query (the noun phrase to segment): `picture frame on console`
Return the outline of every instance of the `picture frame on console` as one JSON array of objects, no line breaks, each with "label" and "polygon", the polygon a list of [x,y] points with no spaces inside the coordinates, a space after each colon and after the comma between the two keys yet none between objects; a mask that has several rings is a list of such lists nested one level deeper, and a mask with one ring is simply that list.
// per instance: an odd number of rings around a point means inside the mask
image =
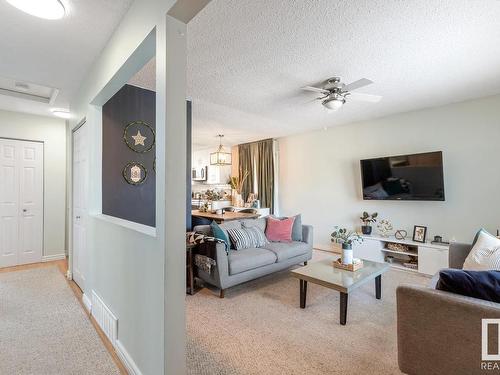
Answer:
[{"label": "picture frame on console", "polygon": [[427,227],[423,226],[416,225],[414,226],[413,237],[413,241],[423,243],[425,243],[427,234]]}]

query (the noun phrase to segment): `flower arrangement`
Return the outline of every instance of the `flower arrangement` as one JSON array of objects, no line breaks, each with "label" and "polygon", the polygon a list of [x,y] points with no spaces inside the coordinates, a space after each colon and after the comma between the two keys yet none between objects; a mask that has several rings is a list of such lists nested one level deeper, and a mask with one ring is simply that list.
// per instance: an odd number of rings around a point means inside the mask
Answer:
[{"label": "flower arrangement", "polygon": [[248,171],[242,172],[240,169],[240,172],[238,176],[231,176],[229,181],[229,185],[230,183],[232,189],[235,190],[239,194],[241,194],[242,188],[244,183],[248,177],[249,176],[249,172]]},{"label": "flower arrangement", "polygon": [[206,200],[211,201],[217,201],[222,200],[223,196],[224,195],[215,190],[207,190],[205,194],[205,196]]},{"label": "flower arrangement", "polygon": [[341,243],[344,248],[344,245],[351,246],[355,243],[363,243],[363,238],[359,234],[354,231],[344,228],[340,228],[337,226],[335,226],[335,230],[331,235],[331,242],[337,243]]},{"label": "flower arrangement", "polygon": [[202,212],[208,212],[210,208],[210,204],[208,202],[204,202],[199,208],[199,211]]}]

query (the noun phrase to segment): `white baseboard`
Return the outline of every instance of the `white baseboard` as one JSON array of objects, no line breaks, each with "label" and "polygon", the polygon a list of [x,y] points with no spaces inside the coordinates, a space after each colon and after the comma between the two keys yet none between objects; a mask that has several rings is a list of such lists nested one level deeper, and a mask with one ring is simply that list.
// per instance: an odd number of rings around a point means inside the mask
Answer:
[{"label": "white baseboard", "polygon": [[92,309],[92,305],[91,301],[85,293],[82,296],[82,301],[85,307],[90,314]]},{"label": "white baseboard", "polygon": [[122,344],[119,340],[116,340],[115,344],[115,348],[116,352],[122,363],[125,367],[129,375],[142,375],[142,374],[138,367],[133,360]]},{"label": "white baseboard", "polygon": [[42,262],[47,262],[59,260],[63,260],[66,258],[66,254],[64,253],[60,254],[52,255],[46,255],[42,256]]}]

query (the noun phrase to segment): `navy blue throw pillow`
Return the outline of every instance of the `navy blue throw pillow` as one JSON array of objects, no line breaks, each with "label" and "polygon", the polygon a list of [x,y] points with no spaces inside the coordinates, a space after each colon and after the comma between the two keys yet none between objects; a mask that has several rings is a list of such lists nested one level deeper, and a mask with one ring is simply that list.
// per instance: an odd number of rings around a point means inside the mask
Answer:
[{"label": "navy blue throw pillow", "polygon": [[436,287],[436,289],[485,300],[500,303],[500,271],[472,271],[453,269],[446,269],[439,272],[440,277]]}]

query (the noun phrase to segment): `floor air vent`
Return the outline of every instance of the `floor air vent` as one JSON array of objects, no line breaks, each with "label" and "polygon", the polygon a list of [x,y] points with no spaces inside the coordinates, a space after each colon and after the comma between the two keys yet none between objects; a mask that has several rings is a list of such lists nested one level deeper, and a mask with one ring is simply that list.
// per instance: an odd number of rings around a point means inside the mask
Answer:
[{"label": "floor air vent", "polygon": [[117,319],[111,311],[105,304],[101,298],[92,290],[92,309],[91,313],[94,318],[97,322],[102,330],[111,342],[114,347],[117,339],[118,323]]}]

